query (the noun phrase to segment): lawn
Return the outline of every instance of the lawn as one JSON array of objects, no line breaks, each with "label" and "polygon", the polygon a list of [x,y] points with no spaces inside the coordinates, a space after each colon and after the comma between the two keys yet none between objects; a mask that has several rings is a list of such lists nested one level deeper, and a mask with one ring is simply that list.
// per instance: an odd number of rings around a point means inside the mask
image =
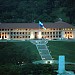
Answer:
[{"label": "lawn", "polygon": [[[1,65],[0,69],[0,73],[5,73],[4,75],[6,75],[7,72],[8,75],[10,75],[11,72],[12,74],[14,70],[14,74],[19,75],[21,75],[20,72],[23,73],[21,72],[26,73],[28,70],[28,73],[30,73],[29,70],[30,68],[32,74],[32,72],[33,66],[30,67],[28,64],[34,61],[41,60],[40,56],[37,49],[35,45],[28,41],[21,41],[15,42],[8,41],[4,42],[0,42],[0,67]],[[65,55],[67,63],[68,62],[75,62],[75,42],[71,42],[70,40],[70,42],[66,41],[49,41],[47,45],[49,50],[51,51],[51,53],[52,57],[56,60],[58,60],[58,56],[61,55]],[[75,65],[66,65],[66,70],[75,70]],[[46,67],[42,68],[41,70],[38,68],[42,67],[40,65],[37,69],[39,70],[37,72],[41,71],[42,72],[40,73],[46,73],[45,72],[46,71],[49,71],[46,69],[48,67]],[[22,66],[25,68],[24,69],[19,66],[20,63],[21,65],[23,60],[24,64],[28,65],[28,69],[24,66],[26,65]],[[56,64],[54,64],[54,69],[58,69],[58,65]],[[33,71],[36,72],[35,68],[35,66]],[[43,70],[44,68],[46,68],[44,69],[46,70],[43,72]],[[45,75],[46,74],[41,74],[41,75]],[[20,62],[18,65],[18,61]],[[57,74],[53,74],[51,75],[55,75]],[[10,66],[9,66],[7,65],[12,65]],[[49,67],[50,69],[52,68],[50,67]],[[13,66],[14,67],[10,67],[12,66]],[[45,65],[41,65],[43,66]]]},{"label": "lawn", "polygon": [[75,62],[75,42],[71,41],[49,41],[47,45],[50,46],[48,48],[51,52],[52,57],[56,60],[58,60],[58,56],[61,55],[65,55],[66,61],[69,62]]},{"label": "lawn", "polygon": [[18,62],[22,62],[29,63],[37,60],[41,60],[40,56],[35,45],[34,45],[28,41],[22,41],[24,42],[20,41],[22,42],[0,42],[0,63],[6,64],[7,63],[12,63],[16,64]]}]

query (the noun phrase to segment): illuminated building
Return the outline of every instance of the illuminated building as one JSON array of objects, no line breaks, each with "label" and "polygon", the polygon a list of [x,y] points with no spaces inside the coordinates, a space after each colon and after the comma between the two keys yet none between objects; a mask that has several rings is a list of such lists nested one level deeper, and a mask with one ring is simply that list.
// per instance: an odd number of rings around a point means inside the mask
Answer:
[{"label": "illuminated building", "polygon": [[22,40],[37,39],[50,39],[48,40],[57,39],[75,39],[75,26],[73,26],[65,22],[59,21],[58,22],[52,23],[44,23],[44,25],[46,28],[46,30],[45,30],[40,27],[39,29],[39,24],[37,23],[1,23],[0,26],[0,39],[15,40]]}]

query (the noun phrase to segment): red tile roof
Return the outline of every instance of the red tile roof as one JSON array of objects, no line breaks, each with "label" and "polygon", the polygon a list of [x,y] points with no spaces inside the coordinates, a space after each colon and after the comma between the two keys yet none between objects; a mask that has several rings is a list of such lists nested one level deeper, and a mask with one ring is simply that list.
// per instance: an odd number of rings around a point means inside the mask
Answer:
[{"label": "red tile roof", "polygon": [[[1,23],[0,26],[0,28],[6,29],[5,28],[7,29],[12,28],[10,29],[17,28],[39,28],[39,24],[37,23]],[[44,23],[44,26],[47,28],[75,28],[75,26],[72,26],[72,25],[65,22],[59,21],[58,22],[52,23]]]}]

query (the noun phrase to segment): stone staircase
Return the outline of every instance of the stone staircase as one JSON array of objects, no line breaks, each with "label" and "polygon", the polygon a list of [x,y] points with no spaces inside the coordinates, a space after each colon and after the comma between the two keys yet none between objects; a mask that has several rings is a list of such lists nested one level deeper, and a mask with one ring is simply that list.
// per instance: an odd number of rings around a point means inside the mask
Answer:
[{"label": "stone staircase", "polygon": [[46,45],[48,42],[49,41],[44,39],[42,40],[31,40],[30,39],[31,43],[35,44],[40,55],[42,60],[52,60],[52,57]]}]

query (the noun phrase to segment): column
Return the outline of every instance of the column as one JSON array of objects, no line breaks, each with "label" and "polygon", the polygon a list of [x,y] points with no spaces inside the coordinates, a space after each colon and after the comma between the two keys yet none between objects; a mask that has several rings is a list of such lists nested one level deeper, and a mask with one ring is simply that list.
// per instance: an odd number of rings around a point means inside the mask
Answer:
[{"label": "column", "polygon": [[35,33],[31,32],[30,39],[34,39],[34,34]]},{"label": "column", "polygon": [[38,39],[41,39],[42,38],[41,31],[39,31],[38,34]]}]

